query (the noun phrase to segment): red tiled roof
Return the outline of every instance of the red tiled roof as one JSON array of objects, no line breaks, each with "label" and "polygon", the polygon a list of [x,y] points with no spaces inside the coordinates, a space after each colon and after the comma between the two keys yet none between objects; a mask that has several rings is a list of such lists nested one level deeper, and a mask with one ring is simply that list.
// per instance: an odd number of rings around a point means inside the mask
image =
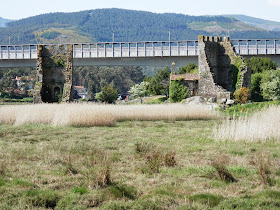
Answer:
[{"label": "red tiled roof", "polygon": [[15,80],[18,81],[22,80],[23,79],[33,81],[33,78],[31,78],[28,76],[24,76],[20,77],[16,76]]},{"label": "red tiled roof", "polygon": [[75,86],[75,88],[84,88],[84,86]]},{"label": "red tiled roof", "polygon": [[169,79],[174,80],[178,80],[180,78],[184,78],[185,81],[192,81],[199,80],[199,75],[197,74],[191,74],[190,73],[186,74],[172,75],[171,74],[171,78]]}]

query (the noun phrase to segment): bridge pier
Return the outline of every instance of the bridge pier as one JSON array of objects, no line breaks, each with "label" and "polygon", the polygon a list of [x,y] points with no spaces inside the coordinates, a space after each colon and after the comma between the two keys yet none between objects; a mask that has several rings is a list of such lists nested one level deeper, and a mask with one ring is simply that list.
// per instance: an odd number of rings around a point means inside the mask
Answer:
[{"label": "bridge pier", "polygon": [[49,45],[51,46],[38,45],[37,52],[37,71],[36,82],[33,93],[34,103],[43,103],[41,102],[50,103],[62,101],[63,102],[68,102],[73,100],[73,87],[72,83],[73,61],[73,45]]}]

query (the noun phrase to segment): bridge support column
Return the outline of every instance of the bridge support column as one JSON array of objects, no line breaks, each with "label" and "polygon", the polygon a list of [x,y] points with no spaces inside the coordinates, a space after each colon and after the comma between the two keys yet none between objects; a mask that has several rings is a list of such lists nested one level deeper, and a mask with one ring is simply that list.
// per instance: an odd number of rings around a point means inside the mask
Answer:
[{"label": "bridge support column", "polygon": [[67,102],[72,101],[73,97],[72,73],[73,71],[73,45],[55,45],[47,46],[39,45],[37,53],[38,56],[37,61],[37,71],[36,84],[34,90],[33,99],[34,97],[34,103],[39,103],[46,102],[44,103],[63,102]]}]

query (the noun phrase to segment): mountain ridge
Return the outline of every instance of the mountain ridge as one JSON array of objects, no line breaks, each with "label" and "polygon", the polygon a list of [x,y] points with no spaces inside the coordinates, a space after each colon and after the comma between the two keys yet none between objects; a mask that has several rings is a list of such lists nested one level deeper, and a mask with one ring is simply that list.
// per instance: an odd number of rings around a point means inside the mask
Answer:
[{"label": "mountain ridge", "polygon": [[86,10],[78,12],[64,13],[62,12],[43,14],[6,23],[6,27],[0,29],[0,44],[8,43],[8,38],[7,34],[11,34],[11,44],[48,43],[56,43],[101,42],[112,42],[112,31],[114,31],[116,42],[139,41],[168,41],[169,28],[171,32],[171,40],[175,41],[180,40],[196,40],[198,35],[221,36],[226,36],[230,34],[231,38],[239,39],[246,38],[250,39],[257,38],[280,38],[280,32],[267,31],[254,26],[249,25],[233,18],[218,16],[194,16],[172,13],[155,13],[143,11],[120,9],[112,8],[114,9],[104,9]]},{"label": "mountain ridge", "polygon": [[5,27],[7,23],[14,21],[12,20],[11,20],[0,17],[0,27]]},{"label": "mountain ridge", "polygon": [[226,15],[221,15],[227,17],[232,17],[238,20],[253,26],[261,28],[265,30],[274,31],[280,31],[280,22],[268,20],[260,18],[258,18],[250,16],[238,14],[224,14]]}]

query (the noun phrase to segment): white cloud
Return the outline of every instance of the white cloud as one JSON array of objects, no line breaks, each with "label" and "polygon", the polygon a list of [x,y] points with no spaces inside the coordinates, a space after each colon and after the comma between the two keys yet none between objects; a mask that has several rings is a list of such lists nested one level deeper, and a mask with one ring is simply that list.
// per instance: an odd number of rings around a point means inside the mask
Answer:
[{"label": "white cloud", "polygon": [[273,6],[280,6],[280,0],[267,0],[268,3]]}]

